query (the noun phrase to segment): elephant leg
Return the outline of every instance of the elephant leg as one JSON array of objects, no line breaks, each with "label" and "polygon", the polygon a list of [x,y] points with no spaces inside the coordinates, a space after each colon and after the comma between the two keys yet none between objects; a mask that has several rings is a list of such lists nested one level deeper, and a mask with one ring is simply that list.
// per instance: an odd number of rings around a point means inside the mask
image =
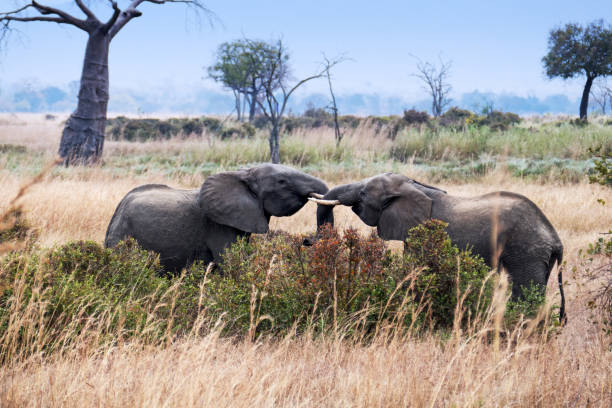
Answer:
[{"label": "elephant leg", "polygon": [[212,261],[219,266],[222,264],[224,251],[237,241],[239,237],[246,236],[247,238],[251,234],[228,226],[218,224],[209,229],[206,244],[212,256]]},{"label": "elephant leg", "polygon": [[536,258],[506,257],[502,256],[501,262],[502,266],[506,270],[512,285],[512,299],[516,300],[523,297],[523,288],[527,289],[532,285],[539,285],[543,293],[545,292],[549,268],[547,262]]}]

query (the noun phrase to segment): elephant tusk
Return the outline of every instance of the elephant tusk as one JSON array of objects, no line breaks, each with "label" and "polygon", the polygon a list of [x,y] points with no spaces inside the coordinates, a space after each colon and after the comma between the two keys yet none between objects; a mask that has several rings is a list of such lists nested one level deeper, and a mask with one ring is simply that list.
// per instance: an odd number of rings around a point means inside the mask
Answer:
[{"label": "elephant tusk", "polygon": [[308,195],[311,197],[313,197],[317,199],[322,199],[325,197],[321,194],[319,194],[317,193],[313,192]]},{"label": "elephant tusk", "polygon": [[338,200],[327,200],[319,199],[311,197],[307,199],[320,205],[334,206],[339,205],[342,203]]}]

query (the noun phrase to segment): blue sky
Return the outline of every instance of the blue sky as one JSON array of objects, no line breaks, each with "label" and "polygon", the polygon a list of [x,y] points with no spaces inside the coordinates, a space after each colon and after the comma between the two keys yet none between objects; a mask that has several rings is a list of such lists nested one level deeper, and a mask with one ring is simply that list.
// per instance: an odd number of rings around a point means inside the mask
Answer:
[{"label": "blue sky", "polygon": [[[581,93],[582,81],[547,80],[543,73],[541,59],[546,51],[548,33],[551,28],[569,22],[587,23],[600,18],[610,21],[611,1],[591,1],[585,2],[550,0],[512,1],[350,1],[338,0],[284,1],[270,0],[250,1],[211,0],[204,2],[215,14],[212,27],[204,16],[200,21],[182,5],[143,4],[143,16],[132,21],[114,40],[111,46],[111,87],[137,88],[174,87],[178,92],[195,87],[217,88],[212,81],[204,79],[203,67],[212,64],[215,49],[220,43],[242,37],[269,39],[282,37],[291,53],[294,76],[298,78],[316,72],[322,51],[329,56],[344,54],[353,59],[337,67],[335,74],[335,86],[339,93],[361,92],[394,95],[416,100],[426,96],[419,82],[413,75],[417,56],[424,61],[434,61],[440,56],[453,62],[450,80],[456,94],[474,90],[543,96],[562,93],[574,98]],[[79,78],[86,36],[74,27],[43,23],[17,24],[21,34],[12,36],[7,46],[0,54],[0,85],[28,81],[44,84],[65,84]],[[78,13],[70,0],[39,0],[44,4],[66,7]],[[111,15],[104,0],[91,0],[90,4],[104,15]],[[311,84],[305,92],[324,91],[326,83]],[[24,1],[1,0],[3,10]],[[120,6],[127,6],[128,0],[119,0]]]}]

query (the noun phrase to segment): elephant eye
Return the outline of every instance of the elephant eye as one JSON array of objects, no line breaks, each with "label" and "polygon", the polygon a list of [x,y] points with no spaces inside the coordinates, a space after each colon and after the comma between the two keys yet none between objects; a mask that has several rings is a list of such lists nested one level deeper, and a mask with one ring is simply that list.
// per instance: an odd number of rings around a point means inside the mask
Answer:
[{"label": "elephant eye", "polygon": [[285,185],[287,183],[285,179],[281,179],[277,181],[279,182],[278,183],[282,185]]}]

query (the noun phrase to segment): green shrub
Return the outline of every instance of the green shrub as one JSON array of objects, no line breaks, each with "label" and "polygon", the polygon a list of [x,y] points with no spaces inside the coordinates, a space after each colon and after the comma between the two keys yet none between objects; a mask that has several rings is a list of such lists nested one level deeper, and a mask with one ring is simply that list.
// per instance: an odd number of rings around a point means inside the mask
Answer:
[{"label": "green shrub", "polygon": [[491,111],[485,116],[480,118],[478,122],[480,125],[487,126],[496,131],[504,131],[517,124],[520,123],[520,118],[517,114],[511,113],[506,113],[498,111]]},{"label": "green shrub", "polygon": [[404,110],[403,116],[402,118],[404,122],[409,125],[417,125],[428,124],[431,118],[427,112],[421,111],[416,111],[414,108],[409,110]]},{"label": "green shrub", "polygon": [[[612,336],[612,230],[609,230],[603,237],[599,237],[595,242],[589,244],[585,252],[580,249],[579,253],[584,272],[589,284],[587,305],[591,312],[591,322],[599,326],[608,336]],[[612,348],[612,340],[608,345]]]},{"label": "green shrub", "polygon": [[[352,314],[363,309],[365,298],[371,299],[373,305],[377,302],[372,297],[375,288],[382,289],[381,265],[386,253],[382,242],[373,235],[368,239],[361,239],[354,230],[347,230],[342,238],[333,228],[322,229],[322,238],[311,248],[302,247],[302,238],[283,234],[255,237],[250,243],[245,240],[240,241],[226,252],[223,265],[224,277],[211,277],[211,284],[207,286],[207,297],[213,301],[211,308],[219,316],[224,314],[230,317],[231,332],[246,333],[256,325],[258,332],[270,331],[283,334],[295,325],[300,332],[313,325],[327,331],[336,317],[335,321],[345,324]],[[368,315],[370,324],[374,315]]]},{"label": "green shrub", "polygon": [[[223,126],[219,119],[206,117],[198,118],[171,118],[167,120],[154,119],[150,118],[140,119],[132,119],[121,116],[108,119],[106,133],[111,140],[116,140],[137,141],[142,142],[152,140],[162,140],[181,135],[185,137],[192,135],[192,134],[199,135],[205,130],[214,134],[223,133]],[[244,129],[242,131],[250,134],[255,129]]]},{"label": "green shrub", "polygon": [[352,115],[342,115],[338,117],[338,122],[340,127],[348,128],[351,129],[355,129],[361,124],[362,120],[362,118]]},{"label": "green shrub", "polygon": [[540,308],[545,302],[545,289],[538,285],[531,284],[528,288],[522,287],[522,298],[508,301],[505,314],[505,321],[508,326],[513,326],[522,318],[534,318],[537,314]]},{"label": "green shrub", "polygon": [[405,242],[404,262],[411,268],[425,267],[423,271],[416,279],[416,289],[417,301],[426,298],[430,308],[430,318],[435,327],[452,327],[458,300],[463,298],[463,321],[466,322],[484,311],[488,308],[493,292],[493,279],[487,279],[490,269],[481,257],[472,254],[469,250],[461,251],[453,245],[445,231],[447,224],[437,220],[432,220],[411,229]]},{"label": "green shrub", "polygon": [[222,124],[220,120],[216,118],[204,117],[203,117],[199,120],[201,120],[202,126],[212,133],[216,133],[219,131],[222,126]]},{"label": "green shrub", "polygon": [[165,277],[157,255],[143,250],[131,239],[111,250],[89,241],[72,242],[45,252],[13,252],[0,261],[0,360],[7,361],[37,353],[50,353],[69,349],[74,342],[113,343],[132,339],[147,344],[164,342],[189,333],[199,333],[202,325],[222,320],[225,333],[253,337],[260,334],[285,334],[294,329],[298,332],[322,333],[339,330],[344,335],[368,336],[380,330],[404,331],[430,327],[443,329],[452,327],[458,298],[463,299],[461,321],[465,324],[490,303],[490,281],[484,283],[488,271],[482,260],[452,246],[441,222],[431,221],[410,231],[404,256],[390,252],[375,234],[363,238],[352,228],[341,233],[329,227],[320,230],[320,239],[311,247],[304,247],[300,236],[276,233],[240,240],[225,251],[223,264],[218,272],[209,274],[204,264],[194,264],[180,277]]},{"label": "green shrub", "polygon": [[14,253],[1,260],[0,267],[0,360],[7,361],[15,356],[38,352],[50,353],[68,347],[78,338],[92,338],[99,343],[120,341],[132,338],[154,343],[190,331],[198,318],[199,284],[205,272],[201,269],[195,269],[185,278],[165,279],[157,255],[140,249],[133,240],[127,240],[111,250],[90,241],[79,241],[60,246],[47,253]]},{"label": "green shrub", "polygon": [[367,333],[390,324],[403,331],[409,326],[443,328],[453,327],[458,294],[463,300],[464,313],[462,322],[466,323],[488,307],[492,290],[492,280],[485,281],[489,271],[482,259],[460,251],[451,244],[442,222],[432,221],[411,230],[405,256],[386,251],[383,242],[375,234],[363,239],[355,230],[348,229],[342,235],[328,226],[320,231],[320,239],[310,248],[302,247],[302,238],[283,234],[240,241],[226,252],[223,266],[224,276],[212,277],[205,296],[212,301],[211,309],[216,316],[227,315],[232,323],[227,329],[232,333],[265,332],[283,333],[295,326],[299,332],[308,329],[329,330],[333,327],[342,327],[346,330]]},{"label": "green shrub", "polygon": [[447,127],[451,127],[460,128],[468,124],[472,121],[473,122],[476,117],[473,113],[467,110],[461,109],[456,107],[452,107],[442,114],[439,119],[440,125]]},{"label": "green shrub", "polygon": [[7,154],[16,154],[14,153],[22,154],[27,153],[27,149],[26,146],[21,145],[7,144],[0,144],[0,153]]},{"label": "green shrub", "polygon": [[32,240],[36,239],[36,233],[28,222],[24,219],[22,211],[20,208],[12,208],[0,216],[0,244],[11,242],[19,242],[28,239]]},{"label": "green shrub", "polygon": [[589,180],[590,182],[612,187],[612,149],[606,153],[600,145],[598,148],[588,148],[589,153],[595,157],[594,164],[593,174],[589,175]]}]

